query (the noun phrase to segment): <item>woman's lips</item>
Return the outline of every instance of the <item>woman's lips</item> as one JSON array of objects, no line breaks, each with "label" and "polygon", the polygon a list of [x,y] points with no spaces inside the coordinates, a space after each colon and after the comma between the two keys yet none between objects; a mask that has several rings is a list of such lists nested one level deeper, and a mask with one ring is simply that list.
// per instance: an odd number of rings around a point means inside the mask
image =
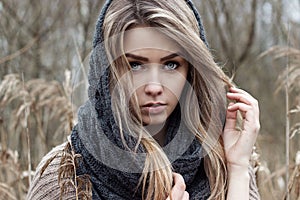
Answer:
[{"label": "woman's lips", "polygon": [[143,105],[141,108],[142,113],[147,114],[159,114],[163,112],[163,110],[164,112],[166,108],[166,104],[162,103],[150,103]]}]

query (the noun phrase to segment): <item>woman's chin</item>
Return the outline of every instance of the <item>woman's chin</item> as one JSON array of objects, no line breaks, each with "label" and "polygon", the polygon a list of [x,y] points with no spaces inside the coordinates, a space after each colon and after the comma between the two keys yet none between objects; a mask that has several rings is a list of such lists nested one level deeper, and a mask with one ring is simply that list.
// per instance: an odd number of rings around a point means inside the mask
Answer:
[{"label": "woman's chin", "polygon": [[162,125],[163,127],[166,122],[167,118],[166,116],[146,116],[148,117],[143,117],[142,119],[143,121],[143,125],[146,126],[159,126]]}]

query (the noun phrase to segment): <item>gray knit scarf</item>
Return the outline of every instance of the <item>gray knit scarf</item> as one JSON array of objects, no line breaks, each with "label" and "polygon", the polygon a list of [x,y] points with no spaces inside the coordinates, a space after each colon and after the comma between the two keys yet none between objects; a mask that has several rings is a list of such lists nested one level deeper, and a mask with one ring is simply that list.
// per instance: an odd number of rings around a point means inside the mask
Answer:
[{"label": "gray knit scarf", "polygon": [[[112,0],[108,0],[104,5],[97,22],[93,45],[94,49],[90,59],[89,84],[89,100],[78,110],[78,123],[72,131],[71,138],[72,145],[76,153],[82,156],[76,172],[79,175],[88,174],[92,183],[92,199],[112,199],[129,200],[142,199],[142,192],[141,187],[138,187],[143,168],[146,155],[144,146],[140,144],[135,148],[138,140],[124,129],[123,133],[127,146],[124,145],[121,138],[119,128],[115,120],[111,104],[111,97],[109,83],[109,65],[104,47],[102,44],[103,38],[102,26],[106,12]],[[163,149],[171,162],[174,172],[180,173],[184,178],[191,199],[199,200],[208,198],[210,194],[210,189],[208,179],[205,173],[202,158],[202,149],[201,145],[181,122],[181,112],[179,104],[168,119],[168,126],[166,143]],[[199,15],[192,2],[188,0],[187,2],[193,11],[198,21],[200,29],[200,37],[206,43],[204,31]],[[136,149],[134,154],[127,149]]]}]

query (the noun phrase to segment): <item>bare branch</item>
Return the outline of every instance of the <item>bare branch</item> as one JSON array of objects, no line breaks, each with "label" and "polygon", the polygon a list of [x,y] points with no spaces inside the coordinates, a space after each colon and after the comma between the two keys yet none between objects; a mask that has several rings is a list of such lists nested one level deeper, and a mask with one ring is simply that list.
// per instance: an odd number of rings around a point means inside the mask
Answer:
[{"label": "bare branch", "polygon": [[255,32],[256,16],[257,0],[253,0],[252,2],[251,11],[251,22],[249,28],[249,32],[247,42],[243,52],[241,54],[238,59],[239,63],[242,63],[247,57],[254,42]]},{"label": "bare branch", "polygon": [[2,64],[9,61],[14,59],[22,54],[26,52],[36,43],[39,38],[38,36],[37,36],[27,43],[24,47],[13,53],[0,59],[0,64]]},{"label": "bare branch", "polygon": [[213,14],[214,20],[214,24],[217,30],[216,32],[219,34],[221,43],[222,50],[225,52],[228,52],[228,45],[226,39],[224,35],[224,31],[223,31],[219,21],[219,17],[218,12],[217,5],[215,1],[211,0],[212,1],[208,1]]}]

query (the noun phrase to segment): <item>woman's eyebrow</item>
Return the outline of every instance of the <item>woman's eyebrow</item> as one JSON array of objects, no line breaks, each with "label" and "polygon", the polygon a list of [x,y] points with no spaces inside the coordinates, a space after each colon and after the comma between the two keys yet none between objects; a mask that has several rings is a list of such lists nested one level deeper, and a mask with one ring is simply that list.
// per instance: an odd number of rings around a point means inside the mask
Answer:
[{"label": "woman's eyebrow", "polygon": [[130,57],[137,60],[145,61],[149,61],[149,59],[148,58],[136,55],[130,53],[126,53],[125,55],[126,57]]},{"label": "woman's eyebrow", "polygon": [[179,53],[175,53],[171,54],[160,59],[160,61],[164,61],[170,59],[180,56]]},{"label": "woman's eyebrow", "polygon": [[[145,57],[140,56],[129,53],[126,53],[125,55],[126,57],[130,57],[137,60],[145,61],[149,61],[149,59]],[[180,53],[173,53],[171,54],[166,56],[160,59],[160,61],[163,61],[174,58],[181,55],[178,54]]]}]

